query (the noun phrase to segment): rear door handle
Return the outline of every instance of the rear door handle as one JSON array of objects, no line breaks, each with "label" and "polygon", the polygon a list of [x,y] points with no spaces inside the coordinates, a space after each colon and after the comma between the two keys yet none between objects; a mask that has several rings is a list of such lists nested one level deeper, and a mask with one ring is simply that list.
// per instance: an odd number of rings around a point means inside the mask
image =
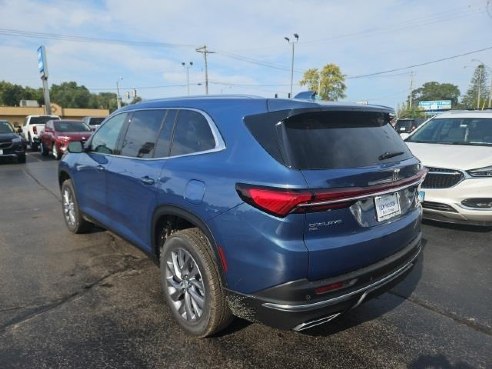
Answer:
[{"label": "rear door handle", "polygon": [[145,176],[140,179],[142,183],[143,183],[147,185],[151,185],[155,184],[155,180],[152,178],[148,176]]}]

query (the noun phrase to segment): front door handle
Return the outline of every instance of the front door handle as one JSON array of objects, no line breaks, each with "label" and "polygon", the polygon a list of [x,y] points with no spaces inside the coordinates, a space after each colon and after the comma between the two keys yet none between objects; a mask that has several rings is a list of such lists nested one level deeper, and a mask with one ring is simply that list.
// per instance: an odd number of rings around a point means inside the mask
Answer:
[{"label": "front door handle", "polygon": [[96,168],[98,171],[103,171],[105,168],[101,165],[97,165]]},{"label": "front door handle", "polygon": [[142,183],[143,183],[147,185],[151,185],[155,184],[155,180],[152,178],[148,176],[145,176],[140,179]]}]

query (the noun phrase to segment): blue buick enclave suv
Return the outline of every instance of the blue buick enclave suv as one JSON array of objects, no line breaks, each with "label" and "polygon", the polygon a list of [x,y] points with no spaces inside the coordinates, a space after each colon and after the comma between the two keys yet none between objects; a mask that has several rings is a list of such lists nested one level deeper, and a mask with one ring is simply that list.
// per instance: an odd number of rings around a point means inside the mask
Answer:
[{"label": "blue buick enclave suv", "polygon": [[59,178],[65,222],[71,232],[86,232],[92,223],[103,226],[143,250],[159,263],[164,297],[176,321],[190,334],[201,337],[212,335],[227,326],[234,315],[253,321],[260,321],[277,328],[301,330],[326,322],[388,288],[404,276],[414,264],[421,250],[421,208],[418,198],[418,189],[426,172],[389,123],[391,109],[379,106],[348,105],[242,96],[221,96],[156,100],[128,106],[111,115],[85,144],[73,142],[59,166]]}]

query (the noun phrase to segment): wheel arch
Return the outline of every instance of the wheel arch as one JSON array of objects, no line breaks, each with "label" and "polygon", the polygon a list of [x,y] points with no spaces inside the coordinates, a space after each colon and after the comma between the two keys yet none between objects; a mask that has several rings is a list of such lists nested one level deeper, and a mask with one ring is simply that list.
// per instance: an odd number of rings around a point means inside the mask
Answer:
[{"label": "wheel arch", "polygon": [[71,178],[68,172],[64,170],[60,170],[58,174],[58,180],[59,188],[61,189],[63,182]]},{"label": "wheel arch", "polygon": [[196,227],[206,236],[209,242],[211,250],[211,256],[217,266],[223,285],[225,285],[224,272],[224,266],[220,257],[217,243],[211,231],[205,222],[201,220],[198,216],[188,211],[178,207],[168,205],[166,206],[161,206],[154,211],[152,223],[152,236],[151,240],[152,244],[152,252],[154,257],[159,261],[161,234],[163,229],[168,228],[168,235],[183,229]]}]

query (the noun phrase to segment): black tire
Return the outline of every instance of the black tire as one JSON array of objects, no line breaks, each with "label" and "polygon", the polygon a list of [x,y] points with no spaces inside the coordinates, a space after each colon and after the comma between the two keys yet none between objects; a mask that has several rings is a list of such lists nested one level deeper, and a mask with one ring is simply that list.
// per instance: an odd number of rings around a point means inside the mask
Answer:
[{"label": "black tire", "polygon": [[52,144],[52,148],[51,150],[53,155],[56,160],[60,160],[62,156],[62,153],[58,152],[57,147],[56,149],[56,144],[54,141]]},{"label": "black tire", "polygon": [[160,259],[161,283],[165,299],[174,318],[187,333],[197,337],[205,337],[213,335],[228,326],[232,320],[233,316],[228,306],[217,266],[211,255],[212,250],[207,238],[198,228],[191,228],[176,232],[167,238],[161,248]]},{"label": "black tire", "polygon": [[92,224],[85,220],[79,208],[72,182],[70,179],[64,181],[61,188],[62,200],[62,209],[65,222],[68,229],[73,233],[78,234],[88,232]]},{"label": "black tire", "polygon": [[48,148],[45,146],[43,142],[40,142],[40,151],[42,156],[48,156],[49,152]]},{"label": "black tire", "polygon": [[33,141],[30,133],[28,133],[28,143],[31,151],[37,151],[37,147]]}]

